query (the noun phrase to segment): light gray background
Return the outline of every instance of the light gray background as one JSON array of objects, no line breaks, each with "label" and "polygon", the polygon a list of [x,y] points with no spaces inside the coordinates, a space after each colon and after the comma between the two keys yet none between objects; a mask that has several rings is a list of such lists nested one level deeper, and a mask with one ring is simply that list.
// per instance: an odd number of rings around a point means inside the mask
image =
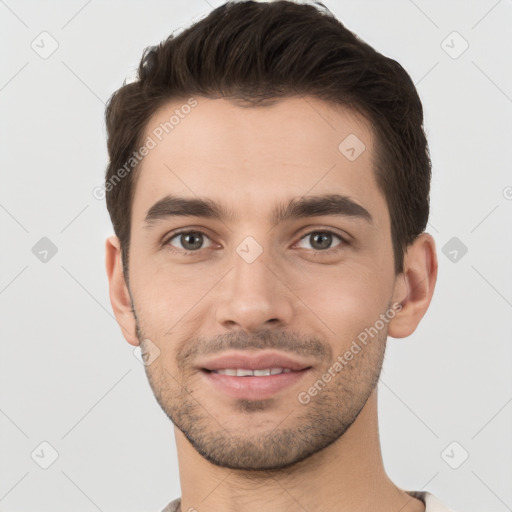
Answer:
[{"label": "light gray background", "polygon": [[[136,67],[144,47],[158,43],[173,31],[188,25],[222,3],[216,0],[164,1],[36,1],[0,0],[1,220],[0,309],[0,511],[158,511],[180,493],[176,455],[171,424],[157,405],[133,348],[125,342],[111,312],[104,266],[104,240],[112,231],[104,202],[93,198],[92,190],[101,184],[107,160],[103,120],[104,102]],[[406,340],[390,339],[380,386],[380,421],[383,456],[389,476],[403,489],[427,489],[459,512],[512,511],[512,390],[511,307],[512,136],[511,1],[364,1],[324,0],[346,26],[383,53],[398,60],[410,73],[422,97],[433,163],[432,208],[429,229],[438,242],[439,279],[431,308],[415,333]],[[44,263],[31,250],[45,236],[59,249]],[[58,42],[58,49],[45,60],[31,48],[32,41],[47,52],[52,44],[45,31]],[[52,460],[46,441],[59,453],[56,461],[46,470],[39,466]],[[447,244],[454,236],[469,249],[466,254]],[[452,58],[464,48],[464,39],[470,47],[457,58]]]}]

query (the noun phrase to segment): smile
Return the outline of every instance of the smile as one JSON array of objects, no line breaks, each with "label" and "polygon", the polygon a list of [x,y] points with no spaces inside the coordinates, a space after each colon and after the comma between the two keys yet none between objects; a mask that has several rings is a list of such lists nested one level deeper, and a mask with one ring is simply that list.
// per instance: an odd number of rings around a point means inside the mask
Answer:
[{"label": "smile", "polygon": [[225,375],[241,377],[250,376],[256,376],[258,377],[263,376],[276,375],[284,373],[289,373],[293,371],[288,368],[281,368],[261,369],[257,370],[245,369],[237,368],[239,369],[225,369],[213,370],[211,372]]}]

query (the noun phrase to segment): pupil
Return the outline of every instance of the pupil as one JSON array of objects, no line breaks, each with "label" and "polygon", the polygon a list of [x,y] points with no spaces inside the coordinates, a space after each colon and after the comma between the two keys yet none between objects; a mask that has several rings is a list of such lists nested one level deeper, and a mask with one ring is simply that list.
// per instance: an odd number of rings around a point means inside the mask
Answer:
[{"label": "pupil", "polygon": [[[200,248],[202,244],[202,235],[199,233],[189,233],[181,236],[181,242],[183,247],[187,250],[192,250]],[[196,241],[194,242],[193,240],[195,237]]]},{"label": "pupil", "polygon": [[332,235],[327,233],[320,233],[312,235],[314,241],[312,245],[314,246],[317,245],[319,249],[324,249],[328,248],[331,244],[332,240]]}]

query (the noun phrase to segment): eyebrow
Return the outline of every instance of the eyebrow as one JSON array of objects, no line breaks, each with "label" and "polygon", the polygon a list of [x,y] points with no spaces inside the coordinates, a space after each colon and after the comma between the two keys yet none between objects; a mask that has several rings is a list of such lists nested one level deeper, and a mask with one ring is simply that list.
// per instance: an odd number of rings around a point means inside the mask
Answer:
[{"label": "eyebrow", "polygon": [[[365,208],[346,196],[337,194],[329,194],[318,196],[304,196],[297,199],[293,199],[287,204],[279,204],[271,214],[271,218],[274,224],[279,224],[291,218],[295,219],[319,216],[339,216],[350,217],[363,220],[369,223],[373,223],[373,219],[370,213]],[[145,227],[151,227],[155,222],[178,216],[197,217],[226,221],[233,220],[235,216],[232,211],[220,204],[208,199],[179,197],[171,195],[167,195],[155,203],[148,211],[144,221]]]}]

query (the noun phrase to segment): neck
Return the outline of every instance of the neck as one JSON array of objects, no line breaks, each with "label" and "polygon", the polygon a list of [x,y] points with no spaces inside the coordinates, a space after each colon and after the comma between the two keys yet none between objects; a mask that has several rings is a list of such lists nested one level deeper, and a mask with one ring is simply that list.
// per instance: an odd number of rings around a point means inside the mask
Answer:
[{"label": "neck", "polygon": [[382,512],[424,512],[424,504],[393,484],[386,474],[383,465],[378,432],[377,409],[377,388],[375,388],[356,420],[341,438],[323,450],[292,466],[278,470],[262,471],[240,471],[216,466],[202,457],[179,430],[175,428],[182,496],[181,511],[196,510],[202,512],[255,512],[263,510],[271,510],[275,512],[290,512],[300,510],[321,510],[327,512],[366,512],[378,510]]}]

